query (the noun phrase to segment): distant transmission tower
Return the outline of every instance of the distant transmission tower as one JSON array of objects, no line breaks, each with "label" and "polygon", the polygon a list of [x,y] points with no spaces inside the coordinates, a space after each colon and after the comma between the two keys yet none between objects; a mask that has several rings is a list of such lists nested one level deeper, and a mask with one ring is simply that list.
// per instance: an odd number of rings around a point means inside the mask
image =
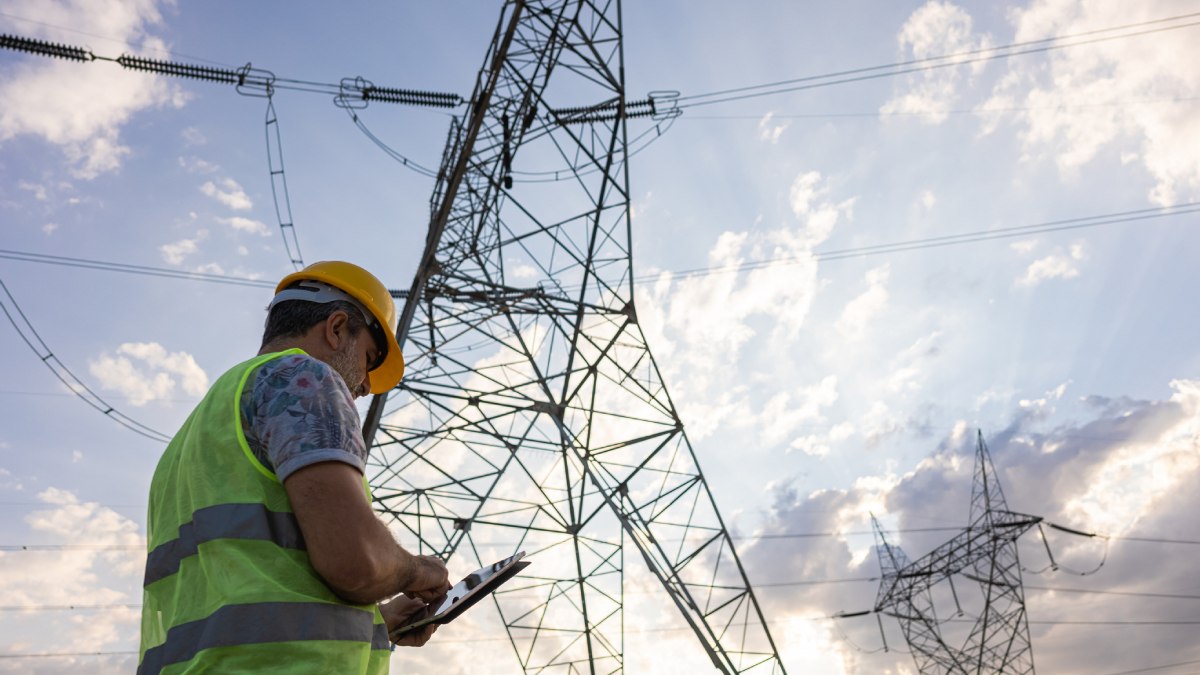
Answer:
[{"label": "distant transmission tower", "polygon": [[[919,560],[910,563],[898,546],[888,544],[878,521],[872,517],[882,575],[874,610],[897,618],[921,674],[1033,674],[1034,668],[1016,539],[1043,521],[1040,517],[1009,511],[981,432],[978,436],[969,527]],[[974,614],[975,620],[964,640],[950,640],[947,619]],[[960,594],[953,579],[957,574],[979,588],[978,596]],[[938,616],[935,599],[938,591],[942,600],[952,601],[955,609],[951,616]]]},{"label": "distant transmission tower", "polygon": [[638,101],[626,101],[620,1],[508,0],[464,116],[453,121],[437,179],[426,246],[401,314],[398,336],[410,360],[399,390],[374,398],[363,429],[372,449],[368,472],[378,510],[419,542],[421,550],[448,558],[464,545],[472,559],[485,564],[520,549],[529,552],[535,564],[496,603],[525,672],[620,673],[624,668],[624,575],[627,550],[646,563],[720,672],[784,673],[766,621],[645,340],[633,299],[628,162],[627,119],[641,117],[660,123],[678,114],[673,93],[658,93]]}]

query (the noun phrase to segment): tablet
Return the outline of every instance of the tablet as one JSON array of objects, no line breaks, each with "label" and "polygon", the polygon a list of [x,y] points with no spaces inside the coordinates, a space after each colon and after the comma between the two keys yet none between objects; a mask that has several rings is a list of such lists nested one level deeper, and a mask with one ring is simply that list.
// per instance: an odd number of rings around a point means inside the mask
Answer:
[{"label": "tablet", "polygon": [[430,624],[443,624],[448,623],[532,563],[520,560],[526,555],[524,551],[472,572],[452,587],[431,615],[395,629],[389,632],[389,637],[394,640],[405,634]]}]

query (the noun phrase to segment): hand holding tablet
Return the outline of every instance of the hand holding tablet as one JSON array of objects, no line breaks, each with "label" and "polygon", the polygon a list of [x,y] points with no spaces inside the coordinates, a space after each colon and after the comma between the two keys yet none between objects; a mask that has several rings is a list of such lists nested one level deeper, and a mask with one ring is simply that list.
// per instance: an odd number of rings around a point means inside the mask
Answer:
[{"label": "hand holding tablet", "polygon": [[449,590],[441,602],[430,605],[432,613],[425,617],[389,631],[389,636],[394,642],[405,634],[431,624],[447,624],[474,604],[491,593],[531,563],[521,560],[525,555],[524,551],[477,570],[466,576]]}]

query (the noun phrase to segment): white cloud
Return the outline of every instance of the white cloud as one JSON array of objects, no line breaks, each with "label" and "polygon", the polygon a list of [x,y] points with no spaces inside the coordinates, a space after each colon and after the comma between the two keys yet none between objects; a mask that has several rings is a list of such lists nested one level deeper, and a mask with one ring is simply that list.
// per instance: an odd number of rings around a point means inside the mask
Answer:
[{"label": "white cloud", "polygon": [[890,265],[885,264],[866,272],[865,279],[868,287],[864,292],[847,303],[834,327],[846,338],[854,340],[861,339],[866,333],[867,326],[873,318],[886,308],[889,297],[887,285],[890,274]]},{"label": "white cloud", "polygon": [[1170,401],[1181,409],[1184,415],[1180,423],[1168,427],[1156,434],[1149,428],[1144,436],[1131,438],[1118,446],[1091,473],[1084,490],[1064,502],[1063,511],[1075,522],[1088,523],[1094,530],[1116,535],[1127,532],[1165,497],[1180,486],[1195,484],[1192,478],[1200,466],[1200,382],[1179,380],[1170,383],[1174,391]]},{"label": "white cloud", "polygon": [[258,220],[237,216],[217,218],[218,222],[229,226],[237,231],[250,233],[265,237],[270,236],[271,232],[267,225]]},{"label": "white cloud", "polygon": [[201,192],[234,210],[246,210],[251,209],[253,205],[251,200],[237,181],[231,178],[224,178],[217,182],[207,181],[199,187]]},{"label": "white cloud", "polygon": [[1019,240],[1010,244],[1010,248],[1014,251],[1024,254],[1032,252],[1037,247],[1039,243],[1037,239],[1029,239],[1025,240]]},{"label": "white cloud", "polygon": [[[1051,522],[1099,534],[1194,539],[1200,535],[1195,515],[1200,499],[1193,487],[1200,469],[1200,381],[1174,381],[1168,400],[1091,399],[1085,418],[1074,421],[1049,418],[1047,409],[1014,406],[1007,427],[984,435],[1010,510],[1040,516]],[[807,581],[878,576],[868,513],[875,513],[887,527],[910,530],[888,536],[915,561],[952,537],[956,532],[916,532],[921,527],[966,527],[974,466],[975,426],[961,421],[930,442],[932,452],[909,472],[880,471],[860,477],[845,490],[825,489],[802,495],[784,477],[770,489],[775,499],[760,537],[744,549],[743,559],[751,579],[796,581],[797,586],[780,586],[760,596],[765,613],[776,621],[871,608],[879,584],[802,584]],[[1190,608],[1118,595],[1062,595],[1034,587],[1076,586],[1085,583],[1067,570],[1089,570],[1106,561],[1085,587],[1120,592],[1187,588],[1194,577],[1194,565],[1187,555],[1174,555],[1159,545],[1072,536],[1046,528],[1048,542],[1062,571],[1024,577],[1030,621],[1143,618],[1186,620]],[[1038,668],[1049,672],[1094,673],[1138,667],[1122,643],[1097,640],[1095,632],[1031,626]],[[853,646],[881,647],[878,624],[872,617],[838,622],[847,637],[830,641],[855,653],[853,672],[913,672],[911,655],[854,650]],[[1154,646],[1164,663],[1189,653],[1195,642],[1191,630],[1159,633]],[[1020,540],[1021,561],[1025,569],[1048,568],[1049,560],[1035,530]],[[904,652],[906,645],[893,618],[882,617],[888,643]],[[778,537],[784,533],[865,531],[865,535],[844,534],[830,539]],[[949,592],[934,598],[938,615],[949,616],[956,610]],[[970,584],[956,577],[957,591],[969,613]],[[1061,385],[1045,393],[1047,399],[1062,399],[1066,387]]]},{"label": "white cloud", "polygon": [[32,192],[36,200],[41,201],[46,201],[48,198],[47,190],[45,185],[32,183],[22,180],[17,183],[18,188],[24,191]]},{"label": "white cloud", "polygon": [[[986,48],[990,43],[990,37],[972,35],[972,17],[962,8],[946,0],[931,0],[915,11],[906,22],[896,38],[903,54],[912,59],[924,59],[945,54],[964,52]],[[977,74],[982,68],[982,62],[969,67],[953,67],[932,69],[908,76],[910,87],[907,91],[892,98],[881,107],[880,114],[918,114],[927,123],[938,124],[946,120],[949,114],[948,109],[959,97],[959,91],[964,81],[964,73]]]},{"label": "white cloud", "polygon": [[[854,199],[835,201],[818,171],[800,173],[791,184],[790,203],[798,222],[792,227],[751,232],[723,232],[711,247],[708,262],[715,269],[713,274],[677,279],[664,272],[652,288],[636,287],[639,324],[663,368],[692,440],[702,439],[726,424],[764,429],[763,402],[754,400],[759,394],[745,385],[732,385],[728,374],[741,368],[743,358],[756,359],[758,354],[744,354],[749,343],[758,337],[775,345],[785,354],[805,321],[821,283],[812,248],[826,240],[837,225],[851,218]],[[774,404],[792,410],[803,393],[790,388],[787,400],[779,399]],[[772,261],[743,273],[735,270],[746,262]],[[771,437],[781,442],[789,431]]]},{"label": "white cloud", "polygon": [[176,390],[177,383],[187,395],[200,396],[206,392],[208,385],[208,377],[191,355],[185,352],[167,352],[163,346],[157,343],[124,343],[118,347],[115,355],[103,354],[97,359],[89,362],[89,372],[99,380],[103,388],[116,391],[129,398],[131,405],[141,406],[151,401],[166,399]]},{"label": "white cloud", "polygon": [[195,146],[204,145],[208,142],[205,136],[200,130],[195,127],[189,126],[184,129],[181,133],[185,143],[188,146]]},{"label": "white cloud", "polygon": [[41,228],[44,233],[48,236],[53,234],[58,228],[59,230],[59,225],[55,223],[45,223]]},{"label": "white cloud", "polygon": [[193,270],[201,273],[218,274],[224,274],[225,272],[222,266],[217,263],[214,262],[210,263],[206,263],[198,266]]},{"label": "white cloud", "polygon": [[772,124],[772,119],[774,116],[774,112],[768,112],[760,120],[758,124],[759,139],[773,144],[777,144],[782,134],[790,125],[790,123],[778,124]]},{"label": "white cloud", "polygon": [[794,180],[789,191],[790,205],[795,216],[804,223],[804,232],[811,240],[813,246],[826,240],[831,234],[833,228],[841,218],[852,219],[854,198],[836,204],[825,199],[829,189],[824,185],[820,171],[810,171],[798,175]]},{"label": "white cloud", "polygon": [[768,400],[761,413],[762,425],[760,433],[760,441],[765,445],[775,445],[787,440],[800,428],[823,419],[822,409],[833,404],[838,399],[837,376],[829,375],[814,385],[802,388],[792,393],[781,391]]},{"label": "white cloud", "polygon": [[[78,63],[33,57],[26,58],[5,69],[0,77],[0,143],[21,135],[34,135],[62,148],[76,176],[87,179],[117,168],[130,149],[121,143],[120,130],[138,111],[167,106],[181,107],[187,99],[180,88],[167,80],[113,67],[90,66]],[[37,21],[23,24],[21,33],[38,38],[56,38],[47,33],[51,25],[78,25],[125,43],[125,47],[113,46],[114,51],[142,52],[166,48],[162,41],[147,34],[146,29],[161,19],[153,0],[95,2],[72,0],[37,2],[27,1],[6,3],[6,11]]]},{"label": "white cloud", "polygon": [[214,164],[196,156],[179,156],[178,161],[181,168],[191,173],[208,174],[216,171],[220,168]]},{"label": "white cloud", "polygon": [[1077,243],[1071,246],[1067,254],[1053,254],[1034,261],[1028,266],[1024,275],[1015,281],[1015,285],[1028,288],[1032,288],[1044,281],[1057,278],[1066,279],[1078,277],[1080,273],[1078,263],[1086,257],[1082,245]]},{"label": "white cloud", "polygon": [[[983,107],[1015,106],[1023,108],[1014,119],[1028,158],[1054,161],[1063,173],[1097,160],[1103,149],[1114,145],[1122,164],[1139,160],[1153,181],[1149,199],[1163,205],[1195,197],[1200,188],[1200,121],[1189,102],[1200,94],[1200,71],[1178,65],[1200,61],[1200,43],[1190,29],[1168,31],[1055,52],[1044,60],[1011,60],[1008,72]],[[1177,14],[1177,5],[1166,0],[1131,3],[1114,0],[1035,0],[1025,8],[1012,11],[1016,42],[1087,31],[1104,26],[1127,24]],[[1098,104],[1079,109],[1080,101]],[[997,128],[994,120],[984,131]]]},{"label": "white cloud", "polygon": [[531,265],[525,264],[515,264],[508,273],[515,279],[524,280],[534,279],[537,275],[537,269]]},{"label": "white cloud", "polygon": [[189,239],[183,239],[176,242],[165,244],[159,247],[164,260],[168,263],[173,265],[177,265],[181,264],[185,257],[195,253],[199,250],[199,242],[203,241],[207,236],[207,231],[202,229],[197,231],[196,236]]},{"label": "white cloud", "polygon": [[[81,501],[73,492],[52,487],[39,492],[37,499],[45,505],[24,518],[26,529],[18,535],[27,541],[96,546],[54,551],[0,553],[0,595],[11,605],[73,605],[135,603],[139,601],[145,542],[135,522],[98,503]],[[6,652],[94,652],[126,647],[137,630],[138,608],[118,606],[104,611],[80,613],[59,612],[42,616],[34,623],[25,614],[13,613],[0,619],[1,648]],[[55,665],[68,671],[127,672],[132,665],[127,658],[120,665],[110,660],[83,659],[72,662],[55,661]],[[22,663],[20,672],[54,672],[26,668],[28,663]]]}]

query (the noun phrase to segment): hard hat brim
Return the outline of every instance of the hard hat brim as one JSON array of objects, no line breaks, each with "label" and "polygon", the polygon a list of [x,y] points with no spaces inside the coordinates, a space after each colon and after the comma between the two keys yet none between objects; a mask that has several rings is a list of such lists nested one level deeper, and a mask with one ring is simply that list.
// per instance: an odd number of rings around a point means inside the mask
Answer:
[{"label": "hard hat brim", "polygon": [[403,375],[405,368],[405,363],[392,326],[385,326],[384,331],[387,341],[387,355],[382,363],[376,368],[368,373],[371,394],[379,394],[387,392],[396,387]]}]

